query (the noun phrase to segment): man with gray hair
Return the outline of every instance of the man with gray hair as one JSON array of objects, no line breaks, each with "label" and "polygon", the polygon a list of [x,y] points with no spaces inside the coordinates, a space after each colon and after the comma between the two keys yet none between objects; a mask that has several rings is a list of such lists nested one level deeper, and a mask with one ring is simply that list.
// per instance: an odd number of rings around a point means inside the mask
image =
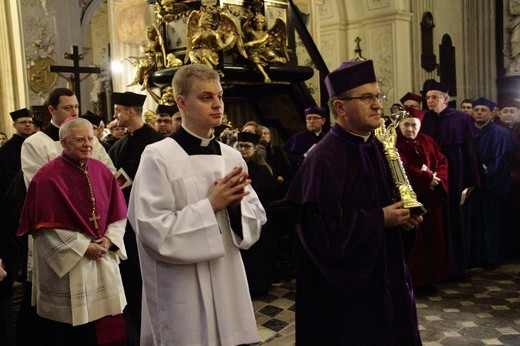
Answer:
[{"label": "man with gray hair", "polygon": [[101,162],[91,158],[95,139],[92,124],[85,119],[75,118],[64,122],[59,131],[60,143],[63,149],[61,155],[44,165],[34,176],[29,186],[18,229],[18,235],[31,234],[34,239],[33,255],[34,265],[32,276],[34,297],[33,302],[36,306],[38,316],[37,323],[32,326],[40,344],[106,344],[126,341],[126,335],[122,312],[126,302],[119,270],[119,261],[127,258],[123,238],[126,221],[126,204],[112,172]]},{"label": "man with gray hair", "polygon": [[425,113],[420,131],[434,139],[441,148],[448,161],[448,180],[449,192],[448,205],[445,225],[447,238],[447,245],[449,253],[450,277],[454,279],[466,280],[465,267],[466,254],[464,224],[460,205],[464,198],[463,192],[466,188],[469,194],[475,186],[480,186],[480,167],[477,144],[478,131],[473,122],[472,118],[463,112],[449,107],[448,103],[450,98],[449,93],[450,85],[433,81],[427,86],[426,99],[428,109]]}]

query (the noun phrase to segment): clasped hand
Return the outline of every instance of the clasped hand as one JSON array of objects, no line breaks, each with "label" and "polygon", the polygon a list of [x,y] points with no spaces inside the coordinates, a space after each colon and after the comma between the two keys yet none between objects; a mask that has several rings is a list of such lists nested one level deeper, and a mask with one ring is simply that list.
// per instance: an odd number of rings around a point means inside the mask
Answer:
[{"label": "clasped hand", "polygon": [[410,214],[410,209],[404,208],[404,203],[401,201],[399,201],[383,208],[384,218],[384,227],[389,228],[399,226],[403,227],[406,230],[410,230],[417,226],[423,220],[422,216],[418,216]]},{"label": "clasped hand", "polygon": [[85,257],[86,257],[91,260],[99,260],[108,253],[109,249],[113,245],[109,238],[105,237],[95,240],[91,241],[85,253]]},{"label": "clasped hand", "polygon": [[237,204],[241,201],[243,197],[249,194],[249,191],[245,191],[245,187],[251,183],[251,179],[248,179],[248,174],[244,171],[242,167],[235,167],[221,179],[215,181],[213,186],[210,187],[208,194],[208,198],[215,214],[228,206],[232,206]]}]

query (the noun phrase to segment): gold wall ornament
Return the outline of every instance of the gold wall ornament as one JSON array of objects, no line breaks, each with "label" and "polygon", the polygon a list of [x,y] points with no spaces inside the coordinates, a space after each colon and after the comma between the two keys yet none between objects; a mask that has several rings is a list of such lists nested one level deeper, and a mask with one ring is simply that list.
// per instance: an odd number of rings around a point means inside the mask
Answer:
[{"label": "gold wall ornament", "polygon": [[245,43],[244,44],[249,60],[253,63],[255,67],[262,75],[265,83],[270,83],[271,79],[263,68],[273,63],[281,63],[285,64],[289,59],[287,51],[287,27],[285,22],[281,18],[277,18],[272,28],[267,31],[267,21],[264,15],[259,12],[253,15],[250,11],[242,25],[242,29]]},{"label": "gold wall ornament", "polygon": [[46,57],[48,58],[38,58],[32,62],[28,72],[28,84],[31,89],[35,92],[40,93],[44,93],[48,92],[52,90],[58,79],[58,73],[50,72],[48,67],[57,64],[53,59]]},{"label": "gold wall ornament", "polygon": [[192,11],[188,19],[187,32],[188,41],[187,44],[187,50],[184,62],[197,63],[204,64],[213,69],[215,69],[219,63],[219,57],[218,52],[222,51],[226,51],[236,47],[241,55],[247,58],[239,28],[230,14],[224,12],[219,8],[202,6],[199,11]]},{"label": "gold wall ornament", "polygon": [[409,113],[407,111],[401,110],[387,116],[389,123],[385,127],[385,122],[382,118],[380,127],[375,130],[375,137],[382,143],[385,156],[389,166],[395,187],[395,197],[398,199],[403,201],[404,207],[409,209],[413,215],[422,215],[427,212],[423,205],[418,201],[415,193],[412,188],[406,173],[402,162],[396,147],[396,137],[397,139],[396,128],[400,120]]}]

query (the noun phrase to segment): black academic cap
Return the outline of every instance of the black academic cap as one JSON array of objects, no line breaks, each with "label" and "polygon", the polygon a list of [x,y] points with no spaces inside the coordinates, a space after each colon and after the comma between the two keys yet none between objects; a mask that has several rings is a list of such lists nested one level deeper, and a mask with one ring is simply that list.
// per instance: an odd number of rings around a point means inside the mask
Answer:
[{"label": "black academic cap", "polygon": [[114,92],[112,96],[114,104],[123,106],[132,107],[142,107],[145,101],[146,97],[146,95],[139,94],[127,91],[127,92],[122,93],[116,92]]},{"label": "black academic cap", "polygon": [[164,113],[171,115],[172,115],[179,111],[178,107],[175,105],[170,106],[164,105],[158,105],[156,109],[156,112],[157,114]]},{"label": "black academic cap", "polygon": [[20,118],[25,117],[31,117],[32,119],[33,115],[32,113],[29,109],[25,108],[23,108],[12,112],[10,112],[11,118],[15,121]]}]

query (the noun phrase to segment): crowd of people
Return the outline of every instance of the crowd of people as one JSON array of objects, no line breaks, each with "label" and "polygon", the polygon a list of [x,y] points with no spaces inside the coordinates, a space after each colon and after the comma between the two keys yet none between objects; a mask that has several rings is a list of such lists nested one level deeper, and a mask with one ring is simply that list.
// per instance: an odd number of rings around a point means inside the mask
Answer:
[{"label": "crowd of people", "polygon": [[[306,129],[281,143],[271,129],[251,120],[236,129],[221,123],[224,116],[223,92],[218,72],[196,63],[179,68],[172,82],[176,106],[158,105],[154,124],[148,124],[143,117],[144,95],[128,92],[113,92],[114,118],[105,129],[103,118],[91,112],[79,116],[77,96],[66,87],[51,90],[46,105],[52,117],[47,128],[36,132],[32,112],[25,108],[11,112],[15,133],[11,139],[0,132],[0,339],[6,345],[57,344],[92,344],[238,345],[259,342],[251,299],[267,295],[272,285],[296,279],[296,344],[420,344],[414,296],[448,280],[467,280],[466,269],[477,265],[489,270],[520,253],[520,236],[515,232],[520,208],[520,100],[510,99],[496,103],[484,97],[462,101],[460,110],[449,108],[449,85],[432,81],[422,95],[409,92],[399,100],[403,108],[393,140],[412,188],[427,212],[423,215],[405,207],[396,196],[391,170],[381,140],[373,134],[384,125],[383,100],[371,60],[343,63],[324,79],[330,99],[325,107],[310,105],[304,111]],[[15,324],[11,303],[15,280],[24,283],[24,299]],[[335,120],[329,131],[329,117]]]}]

